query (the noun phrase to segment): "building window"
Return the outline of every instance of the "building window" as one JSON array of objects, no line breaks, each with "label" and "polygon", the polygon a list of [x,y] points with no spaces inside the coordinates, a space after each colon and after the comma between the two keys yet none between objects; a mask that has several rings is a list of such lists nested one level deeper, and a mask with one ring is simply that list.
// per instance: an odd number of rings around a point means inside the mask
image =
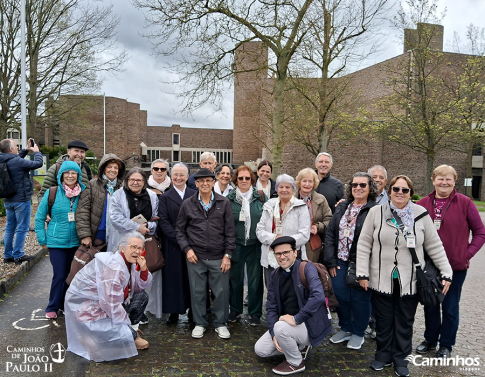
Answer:
[{"label": "building window", "polygon": [[177,162],[180,161],[179,158],[179,151],[173,151],[173,156],[172,160],[173,162]]},{"label": "building window", "polygon": [[179,145],[180,143],[180,134],[176,133],[172,134],[172,136],[173,142],[172,140],[173,145]]},{"label": "building window", "polygon": [[10,139],[19,140],[20,138],[20,132],[15,130],[9,130],[7,133],[7,138]]}]

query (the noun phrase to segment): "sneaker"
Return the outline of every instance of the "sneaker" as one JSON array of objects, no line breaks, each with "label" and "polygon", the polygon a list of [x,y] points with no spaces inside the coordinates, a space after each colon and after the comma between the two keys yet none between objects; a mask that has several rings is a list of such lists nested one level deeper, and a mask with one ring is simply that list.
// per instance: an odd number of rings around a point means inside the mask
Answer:
[{"label": "sneaker", "polygon": [[289,375],[305,371],[305,363],[303,359],[301,363],[298,367],[293,366],[286,361],[283,362],[276,367],[271,370],[276,374],[281,375]]},{"label": "sneaker", "polygon": [[409,375],[409,371],[407,367],[395,367],[395,374],[400,377],[408,377]]},{"label": "sneaker", "polygon": [[195,326],[192,332],[192,337],[195,338],[202,338],[206,329],[205,327],[200,326],[196,325],[198,326]]},{"label": "sneaker", "polygon": [[137,333],[137,337],[135,340],[136,349],[139,350],[147,349],[149,346],[149,342],[140,337],[140,330],[138,330]]},{"label": "sneaker", "polygon": [[309,352],[312,347],[310,344],[309,346],[307,346],[300,351],[302,356],[303,360],[306,360],[307,357]]},{"label": "sneaker", "polygon": [[4,258],[3,261],[5,263],[10,263],[14,262],[14,258],[12,257],[8,258]]},{"label": "sneaker", "polygon": [[343,331],[341,330],[333,336],[330,339],[331,342],[337,344],[335,343],[340,343],[351,339],[352,333],[350,332]]},{"label": "sneaker", "polygon": [[374,360],[369,364],[370,368],[376,371],[380,371],[384,369],[385,367],[389,367],[393,365],[393,362],[383,362],[375,360]]},{"label": "sneaker", "polygon": [[253,315],[253,317],[252,315],[249,321],[249,325],[252,326],[259,326],[261,322],[260,321],[260,317],[258,316]]},{"label": "sneaker", "polygon": [[145,325],[149,323],[149,320],[146,314],[144,313],[142,316],[142,317],[139,323],[141,325]]},{"label": "sneaker", "polygon": [[49,312],[46,312],[45,317],[48,319],[56,319],[57,317],[57,312],[53,311]]},{"label": "sneaker", "polygon": [[372,339],[376,339],[376,333],[375,329],[373,329],[369,327],[365,330],[365,334],[369,335]]},{"label": "sneaker", "polygon": [[217,328],[216,327],[215,331],[218,335],[220,338],[224,339],[228,339],[232,336],[231,335],[229,331],[226,326],[221,326]]},{"label": "sneaker", "polygon": [[25,261],[29,261],[35,258],[35,256],[29,255],[25,255],[17,259],[15,259],[15,263],[16,265],[20,265]]},{"label": "sneaker", "polygon": [[435,354],[434,357],[436,358],[440,358],[444,359],[452,357],[451,356],[451,352],[448,348],[444,346],[440,346],[438,350]]},{"label": "sneaker", "polygon": [[435,350],[436,349],[436,345],[437,344],[433,345],[429,342],[425,340],[419,344],[416,348],[416,352],[419,353],[425,353],[431,350]]},{"label": "sneaker", "polygon": [[362,345],[364,342],[364,337],[361,337],[354,334],[353,333],[348,343],[347,344],[347,348],[352,349],[360,349]]},{"label": "sneaker", "polygon": [[241,317],[241,314],[239,314],[235,312],[231,311],[229,314],[228,319],[226,319],[230,322],[234,322],[232,323],[236,322],[237,319]]}]

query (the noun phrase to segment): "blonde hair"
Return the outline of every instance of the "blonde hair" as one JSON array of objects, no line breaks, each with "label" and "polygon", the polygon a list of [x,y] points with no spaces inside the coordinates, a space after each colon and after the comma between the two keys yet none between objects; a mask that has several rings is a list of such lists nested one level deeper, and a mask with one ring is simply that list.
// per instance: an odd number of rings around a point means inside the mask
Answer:
[{"label": "blonde hair", "polygon": [[454,176],[454,181],[457,181],[457,175],[456,171],[452,166],[443,164],[435,168],[433,171],[431,179],[433,180],[438,176],[445,176],[450,174]]},{"label": "blonde hair", "polygon": [[301,180],[308,175],[312,175],[310,176],[312,177],[314,182],[313,186],[313,190],[315,190],[318,186],[320,181],[317,174],[316,173],[313,169],[309,168],[303,168],[298,174],[296,178],[296,186],[299,191],[301,188],[300,183],[301,185]]}]

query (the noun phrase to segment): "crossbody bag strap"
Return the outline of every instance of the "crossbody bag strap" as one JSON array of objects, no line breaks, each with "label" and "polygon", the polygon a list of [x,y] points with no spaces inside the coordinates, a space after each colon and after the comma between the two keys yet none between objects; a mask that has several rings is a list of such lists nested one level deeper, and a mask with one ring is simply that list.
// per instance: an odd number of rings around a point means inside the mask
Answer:
[{"label": "crossbody bag strap", "polygon": [[[421,265],[415,251],[415,248],[408,248],[411,254],[413,263],[414,264],[420,267],[421,267]],[[403,227],[404,230],[404,225],[401,218],[400,218],[394,210],[392,210],[392,213],[394,218],[398,224],[399,226],[399,228]],[[415,221],[422,217],[420,214],[415,220]],[[398,233],[399,231],[400,229],[398,229]],[[403,235],[404,237],[404,233],[403,231]]]}]

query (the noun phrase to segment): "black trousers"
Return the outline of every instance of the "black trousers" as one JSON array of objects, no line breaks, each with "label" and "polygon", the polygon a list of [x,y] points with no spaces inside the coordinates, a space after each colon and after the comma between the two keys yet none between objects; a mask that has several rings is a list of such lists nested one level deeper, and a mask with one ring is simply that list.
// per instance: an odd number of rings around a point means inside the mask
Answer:
[{"label": "black trousers", "polygon": [[[128,315],[132,325],[138,324],[141,320],[144,314],[147,305],[149,300],[148,294],[144,291],[140,292],[134,293],[130,302],[128,305],[123,305]],[[135,340],[137,336],[137,332],[130,326],[129,327]]]},{"label": "black trousers", "polygon": [[372,305],[374,310],[376,323],[376,335],[377,347],[375,357],[376,361],[387,362],[393,362],[396,367],[407,367],[408,363],[405,359],[412,351],[413,324],[418,303],[418,299],[417,295],[400,297],[400,288],[398,280],[394,279],[393,295],[386,295],[374,291],[372,295]]}]

